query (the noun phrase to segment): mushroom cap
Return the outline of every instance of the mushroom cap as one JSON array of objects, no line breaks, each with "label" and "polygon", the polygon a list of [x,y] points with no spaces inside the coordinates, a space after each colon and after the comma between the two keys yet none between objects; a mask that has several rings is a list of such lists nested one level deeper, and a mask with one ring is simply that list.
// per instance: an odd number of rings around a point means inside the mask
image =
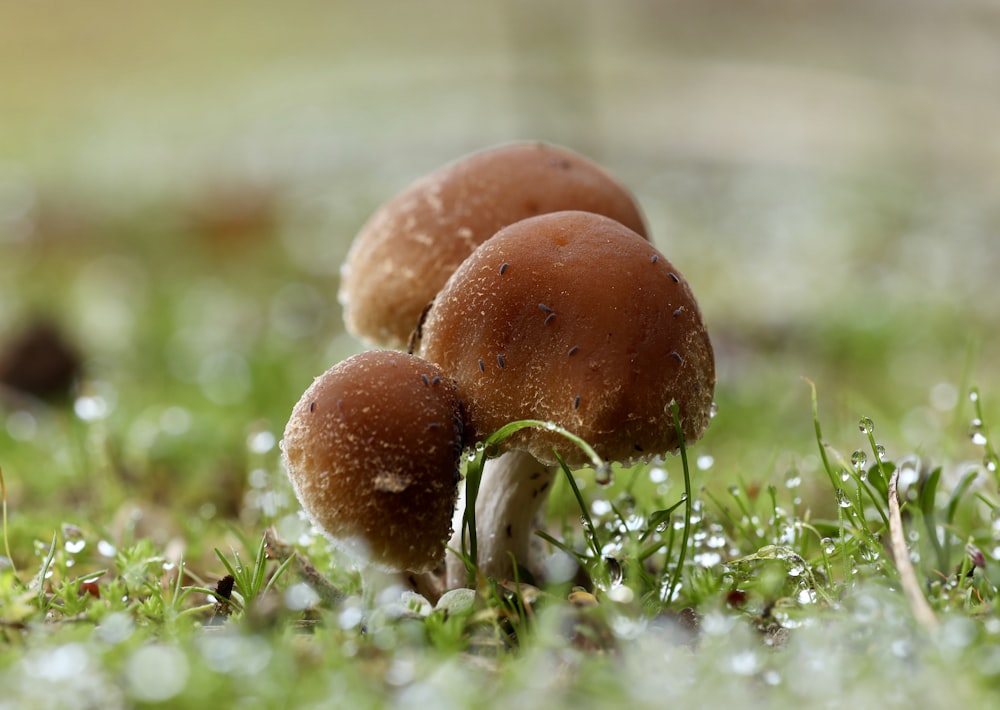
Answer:
[{"label": "mushroom cap", "polygon": [[357,556],[388,569],[422,572],[437,566],[443,559],[456,498],[462,447],[462,412],[455,385],[438,367],[415,356],[389,351],[369,351],[350,357],[316,378],[295,406],[284,433],[282,448],[286,469],[302,508],[333,541]]},{"label": "mushroom cap", "polygon": [[454,271],[475,248],[505,226],[534,215],[569,209],[584,210],[606,215],[645,235],[645,222],[633,198],[614,178],[588,159],[560,147],[534,142],[517,142],[470,154],[423,177],[378,209],[357,234],[344,264],[339,296],[348,330],[360,337],[386,347],[404,347],[423,310]]},{"label": "mushroom cap", "polygon": [[[677,400],[685,442],[698,440],[710,421],[715,379],[713,350],[694,296],[679,271],[647,241],[619,223],[600,215],[571,211],[538,216],[507,226],[482,245],[460,266],[437,297],[423,325],[419,354],[435,363],[456,380],[465,405],[469,434],[479,440],[511,421],[530,418],[551,421],[583,437],[605,460],[628,461],[678,449],[670,402]],[[573,466],[588,462],[581,452],[552,430],[530,428],[508,438],[508,447],[527,450],[542,462],[554,463],[554,448]]]}]

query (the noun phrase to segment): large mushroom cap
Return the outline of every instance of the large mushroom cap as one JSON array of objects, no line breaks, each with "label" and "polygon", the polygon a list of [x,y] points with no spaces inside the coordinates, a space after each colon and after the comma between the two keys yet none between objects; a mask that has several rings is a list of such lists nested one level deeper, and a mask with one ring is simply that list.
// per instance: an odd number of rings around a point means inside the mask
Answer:
[{"label": "large mushroom cap", "polygon": [[474,153],[425,176],[377,210],[356,237],[343,268],[340,296],[348,331],[388,348],[405,345],[423,310],[453,272],[475,248],[503,227],[533,215],[572,209],[605,214],[644,236],[646,224],[632,196],[613,178],[594,163],[570,151],[545,143],[514,143]]},{"label": "large mushroom cap", "polygon": [[[715,381],[713,350],[695,299],[680,272],[646,240],[610,218],[583,212],[560,212],[527,219],[505,228],[477,249],[453,275],[435,301],[424,324],[420,353],[456,379],[473,436],[482,438],[511,421],[528,418],[553,421],[584,438],[607,460],[625,461],[678,448],[670,403],[677,400],[684,438],[690,443],[700,437],[709,422]],[[524,448],[541,461],[553,462],[553,447],[572,464],[586,463],[581,454],[553,432],[528,428],[509,440],[512,448]]]},{"label": "large mushroom cap", "polygon": [[456,497],[462,442],[462,414],[455,384],[434,365],[409,354],[387,351],[369,351],[340,362],[315,380],[295,406],[285,430],[282,445],[286,467],[297,496],[305,511],[333,541],[383,568],[421,572],[435,567],[443,558]]}]

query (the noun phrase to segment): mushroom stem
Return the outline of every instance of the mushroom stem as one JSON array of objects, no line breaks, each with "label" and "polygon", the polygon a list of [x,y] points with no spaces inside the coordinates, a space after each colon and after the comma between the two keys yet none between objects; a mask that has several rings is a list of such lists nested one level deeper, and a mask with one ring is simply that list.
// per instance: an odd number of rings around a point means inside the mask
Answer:
[{"label": "mushroom stem", "polygon": [[[528,452],[513,450],[485,462],[476,503],[476,515],[478,570],[482,575],[499,579],[512,579],[514,570],[511,554],[518,565],[537,577],[540,571],[532,553],[532,533],[536,527],[534,522],[548,495],[557,471],[556,467],[543,464]],[[466,501],[464,489],[455,514],[453,533],[446,558],[446,588],[466,587],[466,569],[464,563],[452,550],[462,550],[462,527]]]}]

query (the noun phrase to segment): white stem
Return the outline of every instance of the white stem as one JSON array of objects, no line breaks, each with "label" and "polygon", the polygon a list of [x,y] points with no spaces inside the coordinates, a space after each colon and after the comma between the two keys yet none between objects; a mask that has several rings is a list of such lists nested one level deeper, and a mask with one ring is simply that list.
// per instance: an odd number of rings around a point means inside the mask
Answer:
[{"label": "white stem", "polygon": [[[484,576],[500,579],[513,579],[512,553],[518,564],[538,577],[538,562],[533,560],[532,545],[536,517],[543,505],[552,486],[557,468],[540,463],[528,453],[514,450],[485,461],[476,506],[478,569]],[[466,586],[466,569],[461,560],[449,550],[446,556],[446,581],[448,589]],[[462,524],[465,508],[464,489],[456,509],[453,535],[448,547],[457,550],[461,549]]]}]

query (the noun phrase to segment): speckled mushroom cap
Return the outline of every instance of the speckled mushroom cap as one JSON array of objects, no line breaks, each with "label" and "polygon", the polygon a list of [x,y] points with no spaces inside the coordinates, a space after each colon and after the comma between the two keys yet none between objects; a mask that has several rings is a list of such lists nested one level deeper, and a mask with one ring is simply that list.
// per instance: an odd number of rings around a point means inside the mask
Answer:
[{"label": "speckled mushroom cap", "polygon": [[[713,350],[694,296],[680,272],[647,241],[612,219],[584,212],[560,212],[528,219],[506,227],[477,249],[451,277],[427,315],[419,352],[457,380],[472,436],[481,439],[511,421],[528,418],[552,421],[585,438],[605,460],[624,461],[676,450],[678,444],[669,403],[677,400],[686,443],[699,439],[709,422],[715,382]],[[526,449],[542,462],[553,462],[553,447],[573,465],[587,463],[580,452],[552,431],[528,428],[508,440],[511,447]]]},{"label": "speckled mushroom cap", "polygon": [[349,332],[385,347],[404,347],[423,310],[458,266],[479,245],[504,226],[534,215],[572,209],[603,213],[645,236],[644,220],[632,196],[611,176],[591,161],[568,150],[543,143],[519,142],[473,153],[422,178],[377,210],[356,236],[343,267],[339,296]]},{"label": "speckled mushroom cap", "polygon": [[340,362],[315,380],[295,406],[285,430],[282,445],[284,459],[294,490],[304,510],[334,542],[382,568],[420,572],[434,568],[443,558],[456,498],[462,442],[462,413],[455,385],[438,367],[415,356],[389,351],[368,351]]}]

